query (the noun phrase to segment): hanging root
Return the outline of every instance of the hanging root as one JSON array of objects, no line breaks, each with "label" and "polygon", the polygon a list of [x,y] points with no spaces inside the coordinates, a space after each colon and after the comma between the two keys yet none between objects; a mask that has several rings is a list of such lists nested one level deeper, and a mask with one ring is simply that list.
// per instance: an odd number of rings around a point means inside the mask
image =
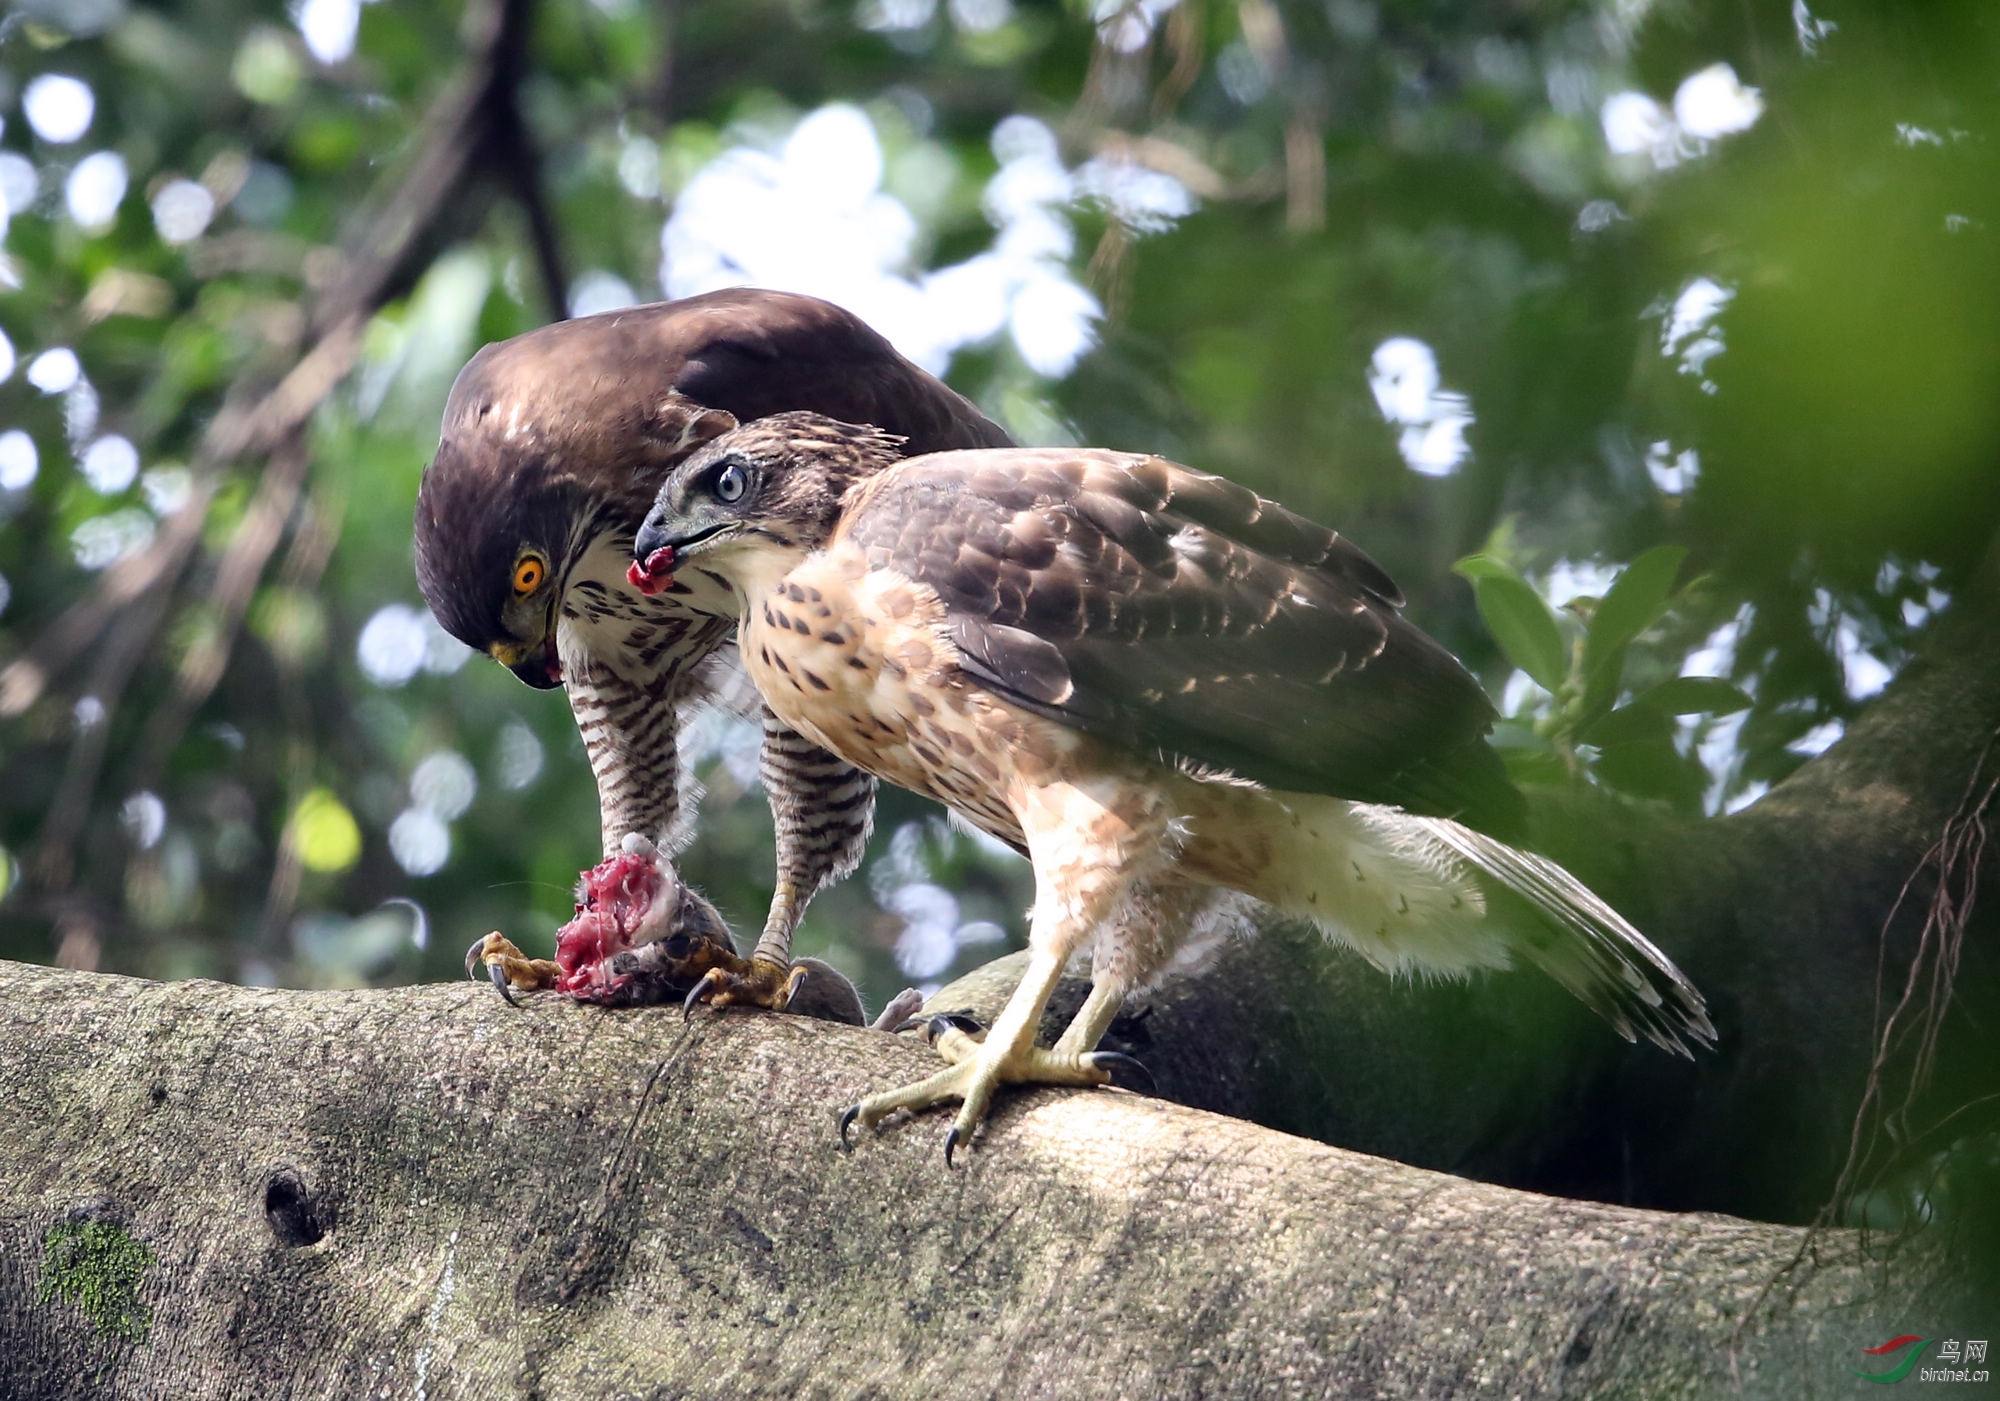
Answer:
[{"label": "hanging root", "polygon": [[[1823,1207],[1816,1224],[1831,1223],[1864,1179],[1879,1171],[1878,1152],[1885,1134],[1908,1141],[1911,1115],[1934,1070],[1938,1043],[1953,991],[1966,930],[1973,912],[1988,833],[1987,817],[2000,790],[2000,773],[1988,768],[2000,731],[1995,732],[1981,751],[1956,811],[1904,884],[1883,923],[1877,960],[1875,1049],[1851,1130],[1849,1151],[1829,1202]],[[1901,993],[1885,1019],[1881,1011],[1891,928],[1905,901],[1926,872],[1934,873],[1932,892]],[[1898,1104],[1888,1109],[1885,1084],[1892,1061],[1909,1046],[1915,1047]]]},{"label": "hanging root", "polygon": [[[1774,1288],[1815,1250],[1821,1233],[1835,1222],[1863,1184],[1879,1180],[1895,1156],[1881,1152],[1883,1137],[1911,1141],[1909,1118],[1934,1069],[1939,1038],[1952,995],[1964,938],[1972,917],[1988,834],[1987,819],[2000,792],[2000,766],[1988,767],[2000,734],[1996,729],[1981,749],[1956,810],[1904,883],[1882,924],[1877,957],[1874,1051],[1851,1128],[1849,1150],[1829,1198],[1816,1215],[1792,1259],[1768,1281],[1744,1313],[1729,1343],[1732,1373],[1741,1336]],[[1891,931],[1904,904],[1927,872],[1934,872],[1934,884],[1900,996],[1885,1018],[1881,1012]],[[1898,1104],[1887,1110],[1885,1086],[1891,1063],[1914,1042],[1914,1052]]]}]

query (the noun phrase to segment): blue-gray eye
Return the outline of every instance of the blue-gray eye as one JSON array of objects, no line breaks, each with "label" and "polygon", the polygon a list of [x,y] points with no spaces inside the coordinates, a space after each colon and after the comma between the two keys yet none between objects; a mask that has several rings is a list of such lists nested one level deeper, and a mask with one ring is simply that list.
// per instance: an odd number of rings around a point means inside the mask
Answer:
[{"label": "blue-gray eye", "polygon": [[712,489],[717,499],[725,503],[733,503],[743,498],[747,485],[746,475],[738,465],[730,464],[716,478]]}]

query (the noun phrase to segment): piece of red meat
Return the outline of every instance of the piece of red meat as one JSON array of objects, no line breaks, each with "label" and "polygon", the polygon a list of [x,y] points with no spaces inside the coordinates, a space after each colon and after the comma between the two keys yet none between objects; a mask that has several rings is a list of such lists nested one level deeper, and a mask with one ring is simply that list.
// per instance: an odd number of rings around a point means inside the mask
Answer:
[{"label": "piece of red meat", "polygon": [[558,932],[556,961],[562,972],[556,986],[561,991],[584,1000],[606,1000],[616,996],[625,979],[606,966],[616,955],[663,937],[679,894],[679,885],[650,843],[628,839],[624,850],[583,874],[575,916]]},{"label": "piece of red meat", "polygon": [[672,567],[674,560],[674,552],[671,547],[661,547],[651,552],[643,562],[636,561],[628,567],[627,577],[630,584],[648,597],[655,595],[672,585]]}]

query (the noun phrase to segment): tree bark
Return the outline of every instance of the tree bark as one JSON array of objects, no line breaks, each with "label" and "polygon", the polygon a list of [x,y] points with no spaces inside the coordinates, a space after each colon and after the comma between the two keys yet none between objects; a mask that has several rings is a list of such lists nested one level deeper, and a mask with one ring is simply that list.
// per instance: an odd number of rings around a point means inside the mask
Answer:
[{"label": "tree bark", "polygon": [[[766,1014],[606,1011],[543,998],[517,1009],[474,984],[349,993],[276,992],[0,965],[0,1090],[13,1111],[0,1145],[0,1392],[10,1397],[911,1396],[1694,1395],[1849,1395],[1861,1347],[1952,1322],[1930,1257],[1910,1251],[1868,1266],[1851,1235],[1825,1232],[1803,1257],[1800,1229],[1553,1200],[1443,1177],[1116,1090],[1008,1094],[960,1169],[944,1167],[939,1116],[889,1124],[840,1151],[836,1107],[936,1065],[914,1039]],[[87,1226],[100,1248],[95,1255],[65,1245]]]}]

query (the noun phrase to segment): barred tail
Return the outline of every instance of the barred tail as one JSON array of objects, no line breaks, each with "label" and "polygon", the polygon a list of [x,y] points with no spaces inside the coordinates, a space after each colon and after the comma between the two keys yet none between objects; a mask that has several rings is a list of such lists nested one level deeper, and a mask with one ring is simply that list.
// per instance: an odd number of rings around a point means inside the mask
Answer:
[{"label": "barred tail", "polygon": [[1311,920],[1329,937],[1391,974],[1459,976],[1481,968],[1506,968],[1519,957],[1535,964],[1631,1041],[1641,1034],[1670,1052],[1691,1056],[1690,1043],[1712,1047],[1716,1034],[1699,993],[1669,959],[1616,911],[1559,865],[1451,820],[1317,794],[1271,791],[1189,777],[1176,795],[1188,817],[1178,853],[1181,869],[1198,879],[1244,892],[1289,914]]},{"label": "barred tail", "polygon": [[1585,885],[1553,861],[1514,848],[1450,820],[1400,814],[1490,883],[1523,901],[1537,918],[1509,921],[1512,949],[1532,962],[1604,1018],[1628,1041],[1640,1034],[1670,1052],[1691,1057],[1688,1041],[1713,1048],[1717,1036],[1700,993],[1663,952]]}]

